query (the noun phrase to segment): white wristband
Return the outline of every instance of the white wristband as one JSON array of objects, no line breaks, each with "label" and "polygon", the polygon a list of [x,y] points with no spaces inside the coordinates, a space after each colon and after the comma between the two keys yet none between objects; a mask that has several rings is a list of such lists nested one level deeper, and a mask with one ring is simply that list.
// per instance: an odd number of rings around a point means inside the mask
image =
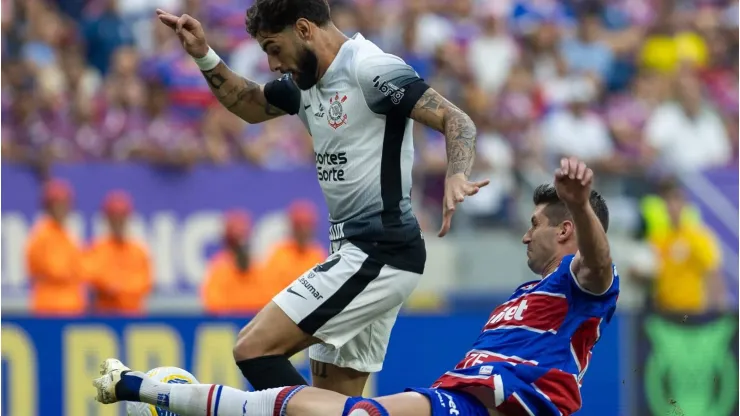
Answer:
[{"label": "white wristband", "polygon": [[209,47],[209,49],[206,55],[200,58],[194,58],[195,62],[201,71],[208,71],[214,69],[221,61],[221,59],[214,50]]}]

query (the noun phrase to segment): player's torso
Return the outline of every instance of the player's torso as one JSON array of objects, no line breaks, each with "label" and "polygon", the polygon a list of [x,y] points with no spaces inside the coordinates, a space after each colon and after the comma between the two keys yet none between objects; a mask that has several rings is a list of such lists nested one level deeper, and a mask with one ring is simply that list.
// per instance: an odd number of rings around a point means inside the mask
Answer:
[{"label": "player's torso", "polygon": [[567,269],[560,269],[542,280],[525,283],[517,289],[508,301],[498,306],[491,314],[466,361],[460,362],[463,366],[486,361],[507,361],[519,364],[527,364],[563,371],[581,377],[586,371],[593,347],[601,335],[601,331],[611,317],[616,307],[616,296],[618,292],[618,276],[613,287],[602,300],[579,292]]},{"label": "player's torso", "polygon": [[315,87],[302,92],[299,116],[312,136],[318,179],[329,209],[332,225],[331,236],[332,240],[361,235],[382,237],[389,224],[381,218],[385,211],[396,210],[399,217],[405,217],[398,224],[417,224],[410,210],[409,194],[411,183],[411,168],[413,160],[412,121],[405,119],[390,126],[386,116],[374,113],[367,105],[355,73],[356,59],[364,53],[373,53],[374,45],[351,41],[355,43],[342,48],[326,73]]}]

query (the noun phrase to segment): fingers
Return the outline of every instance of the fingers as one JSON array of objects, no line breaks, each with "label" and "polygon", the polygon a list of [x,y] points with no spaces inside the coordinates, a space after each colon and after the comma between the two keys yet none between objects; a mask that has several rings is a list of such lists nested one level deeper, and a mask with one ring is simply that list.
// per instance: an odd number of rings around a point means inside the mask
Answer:
[{"label": "fingers", "polygon": [[165,12],[158,9],[157,12],[157,16],[161,22],[169,27],[174,30],[176,29],[176,25],[179,18],[176,16]]},{"label": "fingers", "polygon": [[568,178],[574,180],[578,180],[581,184],[585,185],[591,181],[593,177],[593,171],[583,162],[574,157],[562,158],[560,161],[560,168],[555,171],[556,180],[559,179]]},{"label": "fingers", "polygon": [[594,175],[592,169],[588,168],[587,167],[583,178],[581,182],[582,186],[589,186],[592,184]]},{"label": "fingers", "polygon": [[438,233],[438,237],[443,237],[449,232],[451,224],[451,220],[455,210],[454,204],[451,209],[448,208],[444,209],[442,224],[439,232]]},{"label": "fingers", "polygon": [[486,186],[490,184],[490,179],[485,179],[480,181],[474,182],[472,184],[474,187],[481,188]]}]

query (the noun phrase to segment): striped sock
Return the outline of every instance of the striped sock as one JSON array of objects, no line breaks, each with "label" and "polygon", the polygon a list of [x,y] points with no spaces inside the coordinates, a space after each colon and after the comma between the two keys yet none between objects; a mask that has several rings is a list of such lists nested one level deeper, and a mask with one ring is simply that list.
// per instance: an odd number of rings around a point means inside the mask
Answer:
[{"label": "striped sock", "polygon": [[171,390],[169,394],[169,410],[182,416],[285,416],[288,402],[293,396],[305,386],[275,388],[252,392],[247,392],[220,385],[198,385],[179,384],[170,386]]}]

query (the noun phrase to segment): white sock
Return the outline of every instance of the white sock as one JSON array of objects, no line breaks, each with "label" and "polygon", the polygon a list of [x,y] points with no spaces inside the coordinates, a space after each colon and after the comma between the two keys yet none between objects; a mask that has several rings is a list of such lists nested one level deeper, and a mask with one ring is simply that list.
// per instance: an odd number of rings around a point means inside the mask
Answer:
[{"label": "white sock", "polygon": [[277,413],[284,416],[288,401],[299,391],[306,386],[298,386],[275,388],[252,392],[246,392],[225,386],[208,384],[169,384],[157,382],[145,376],[139,391],[139,395],[142,402],[166,408],[182,416],[272,416]]}]

